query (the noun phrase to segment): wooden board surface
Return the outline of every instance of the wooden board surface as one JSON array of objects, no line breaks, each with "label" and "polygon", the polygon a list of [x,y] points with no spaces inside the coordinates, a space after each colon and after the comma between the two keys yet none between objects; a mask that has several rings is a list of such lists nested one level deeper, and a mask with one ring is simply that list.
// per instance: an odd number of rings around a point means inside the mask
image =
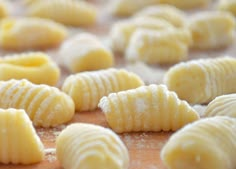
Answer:
[{"label": "wooden board surface", "polygon": [[[131,160],[129,169],[165,169],[161,161],[160,156],[160,151],[163,146],[166,142],[172,133],[159,132],[153,133],[155,132],[146,133],[140,132],[142,133],[137,133],[121,134],[120,137],[126,145],[129,151]],[[33,165],[0,165],[0,169],[63,169],[59,163],[56,159],[55,152],[55,140],[58,135],[67,125],[62,125],[55,128],[45,129],[41,128],[37,128],[37,132],[44,144],[46,153],[44,161],[40,163]],[[155,66],[149,66],[141,64],[130,65],[125,62],[121,56],[116,55],[115,59],[116,63],[115,67],[123,67],[127,69],[136,73],[141,76],[147,84],[154,83],[161,83],[163,75],[166,70],[161,67]],[[70,28],[70,37],[79,32],[83,31],[87,31],[95,34],[99,36],[106,44],[106,40],[111,24],[116,20],[105,13],[102,12],[99,16],[99,21],[97,25],[93,27],[87,28]],[[78,122],[82,122],[96,124],[106,127],[108,127],[104,116],[99,109],[95,111],[89,112],[77,113],[73,119],[70,123]],[[190,51],[189,59],[201,58],[210,57],[216,57],[227,54],[233,56],[235,52],[235,44],[226,49],[222,49],[215,51]],[[11,9],[12,15],[17,16],[23,15],[25,11],[25,8],[21,1],[13,1]],[[55,61],[59,63],[58,56],[58,48],[55,49],[45,50]],[[69,74],[69,72],[61,66],[62,74],[58,87],[60,87],[64,80]],[[15,53],[11,51],[6,51],[0,50],[1,55],[12,53]],[[98,0],[93,1],[100,7],[100,1]]]}]

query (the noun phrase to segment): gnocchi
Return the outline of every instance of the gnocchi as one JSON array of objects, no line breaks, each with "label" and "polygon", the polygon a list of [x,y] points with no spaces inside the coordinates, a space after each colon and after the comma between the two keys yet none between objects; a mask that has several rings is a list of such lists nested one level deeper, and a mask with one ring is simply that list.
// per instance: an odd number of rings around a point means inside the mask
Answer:
[{"label": "gnocchi", "polygon": [[117,22],[113,25],[110,32],[111,45],[113,50],[121,53],[125,51],[130,41],[130,39],[135,31],[142,28],[149,29],[158,30],[160,31],[165,30],[174,29],[174,25],[173,27],[170,23],[163,19],[156,19],[148,17],[139,17],[131,19]]},{"label": "gnocchi", "polygon": [[107,95],[112,92],[116,92],[129,89],[136,88],[140,86],[144,85],[144,82],[135,74],[122,69],[109,68],[109,69],[78,73],[70,76],[66,78],[62,86],[62,90],[70,96],[74,101],[76,110],[81,111],[85,111],[92,110],[96,109],[99,101],[102,97]]},{"label": "gnocchi", "polygon": [[129,163],[129,154],[127,149],[121,140],[118,135],[117,135],[112,131],[103,127],[91,124],[80,123],[76,123],[70,125],[60,133],[56,140],[56,151],[57,157],[60,162],[65,169],[73,169],[77,168],[90,169],[128,169]]},{"label": "gnocchi", "polygon": [[113,15],[118,16],[128,16],[132,15],[138,11],[146,6],[155,5],[155,4],[159,4],[160,0],[114,0],[109,3],[109,10]]},{"label": "gnocchi", "polygon": [[165,31],[159,31],[143,29],[140,29],[133,33],[132,37],[128,46],[125,53],[125,59],[132,62],[137,61],[142,61],[149,64],[171,64],[179,62],[187,59],[189,46],[191,45],[192,40],[191,33],[186,29],[176,29]]},{"label": "gnocchi", "polygon": [[223,116],[236,117],[236,94],[229,94],[227,95],[222,95],[217,97],[208,104],[204,113],[205,118],[206,117],[217,116]]},{"label": "gnocchi", "polygon": [[91,4],[87,2],[71,0],[58,0],[42,1],[42,0],[35,3],[34,3],[29,7],[28,11],[28,15],[30,16],[51,19],[55,21],[66,25],[77,26],[87,26],[95,24],[95,23],[97,19],[97,15],[96,8]]},{"label": "gnocchi", "polygon": [[186,17],[184,12],[173,6],[165,4],[160,4],[158,5],[150,6],[143,9],[135,14],[134,17],[139,17],[143,16],[148,17],[160,19],[160,18],[165,20],[167,21],[177,28],[182,28],[186,26]]},{"label": "gnocchi", "polygon": [[236,16],[236,0],[219,0],[218,5],[218,9],[223,11],[227,11],[231,13],[235,16]]},{"label": "gnocchi", "polygon": [[85,71],[103,69],[105,69],[113,66],[114,62],[113,56],[112,52],[108,49],[99,41],[97,37],[91,34],[87,33],[81,33],[70,39],[63,44],[60,49],[60,58],[63,65],[69,70],[74,73]]},{"label": "gnocchi", "polygon": [[164,77],[164,82],[170,90],[175,91],[180,98],[185,100],[191,103],[196,104],[208,103],[216,97],[220,95],[233,93],[236,92],[236,59],[231,57],[221,57],[217,58],[213,58],[194,60],[186,62],[180,63],[170,68],[167,72]]},{"label": "gnocchi", "polygon": [[0,17],[1,19],[7,17],[9,14],[9,9],[7,1],[3,0],[0,0]]},{"label": "gnocchi", "polygon": [[[40,52],[27,52],[29,53],[16,54],[12,55],[8,55],[4,57],[0,58],[0,80],[21,79],[27,79],[32,82],[37,84],[41,84],[56,85],[59,79],[60,75],[60,70],[58,66],[53,62],[47,54]],[[47,76],[44,75],[46,74]]]},{"label": "gnocchi", "polygon": [[162,3],[172,5],[178,7],[176,8],[187,9],[201,8],[205,8],[207,7],[211,4],[212,0],[160,0],[161,2]]},{"label": "gnocchi", "polygon": [[195,123],[188,125],[182,129],[172,135],[161,151],[161,158],[163,162],[168,169],[184,169],[182,168],[191,169],[234,169],[236,165],[235,159],[236,145],[235,141],[236,137],[236,119],[227,117],[214,117],[212,118],[208,118],[201,120],[195,122]]},{"label": "gnocchi", "polygon": [[198,13],[189,18],[189,22],[189,26],[188,26],[192,34],[193,40],[193,48],[202,49],[213,49],[226,47],[233,43],[234,36],[235,22],[234,17],[230,13],[217,11],[210,11],[212,12],[207,11],[209,12],[204,12]]},{"label": "gnocchi", "polygon": [[62,42],[65,38],[67,35],[67,29],[63,26],[62,25],[52,21],[46,19],[34,18],[20,18],[16,19],[10,18],[5,18],[7,19],[3,19],[0,23],[0,45],[3,49],[14,50],[22,50],[37,49],[48,48],[56,46]]},{"label": "gnocchi", "polygon": [[0,109],[0,163],[9,164],[9,163],[16,164],[30,164],[37,163],[43,160],[44,156],[44,147],[33,126],[32,123],[26,113],[23,109],[15,109],[9,108],[11,109]]},{"label": "gnocchi", "polygon": [[109,125],[115,132],[120,133],[126,132],[151,131],[164,131],[177,130],[187,124],[199,119],[199,116],[195,110],[185,101],[181,101],[174,92],[170,92],[165,85],[155,85],[153,84],[148,86],[144,86],[134,89],[123,91],[116,93],[112,93],[102,98],[99,103],[99,107],[101,108],[105,115],[107,121]]},{"label": "gnocchi", "polygon": [[72,99],[67,95],[56,88],[45,85],[39,85],[33,84],[25,79],[21,80],[15,80],[14,79],[7,81],[0,81],[0,108],[9,108],[24,109],[27,113],[35,126],[50,127],[65,123],[72,119],[74,112],[74,103]]}]

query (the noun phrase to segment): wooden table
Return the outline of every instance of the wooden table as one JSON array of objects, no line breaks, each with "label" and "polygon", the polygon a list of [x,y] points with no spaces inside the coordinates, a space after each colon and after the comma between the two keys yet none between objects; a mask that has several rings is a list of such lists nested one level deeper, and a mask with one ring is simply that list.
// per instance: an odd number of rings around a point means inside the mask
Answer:
[{"label": "wooden table", "polygon": [[[126,145],[129,151],[131,160],[129,169],[166,169],[161,161],[160,156],[160,152],[163,146],[166,142],[172,133],[160,132],[155,132],[145,133],[142,132],[138,133],[131,133],[123,134],[119,135]],[[46,154],[43,162],[33,165],[0,165],[0,169],[63,169],[59,163],[56,158],[55,153],[55,140],[58,135],[67,125],[62,125],[55,128],[45,129],[41,128],[37,128],[37,132],[43,142],[45,146],[45,150]],[[115,59],[116,63],[115,67],[123,67],[127,69],[136,73],[141,76],[147,84],[154,83],[161,83],[166,68],[155,66],[149,66],[142,64],[131,65],[127,63],[123,60],[122,56],[115,55]],[[110,27],[116,19],[111,17],[104,12],[101,12],[99,16],[99,20],[98,24],[92,27],[79,29],[80,28],[70,28],[70,35],[68,38],[81,31],[87,31],[98,35],[101,39],[106,41]],[[104,116],[100,110],[90,112],[76,113],[73,119],[70,123],[81,122],[96,124],[101,126],[108,127],[107,123]],[[210,57],[216,57],[227,54],[233,56],[235,50],[236,44],[234,44],[226,49],[222,49],[215,51],[190,51],[189,59],[201,58]],[[13,1],[12,6],[12,14],[16,16],[23,15],[24,13],[24,7],[21,1]],[[58,59],[57,48],[43,51],[48,53],[55,61],[59,63]],[[60,87],[64,80],[69,74],[69,73],[65,68],[61,67],[62,75],[58,87]],[[2,55],[12,53],[11,51],[5,51],[1,50],[0,53]],[[104,7],[101,6],[99,0],[93,2],[100,8]]]}]

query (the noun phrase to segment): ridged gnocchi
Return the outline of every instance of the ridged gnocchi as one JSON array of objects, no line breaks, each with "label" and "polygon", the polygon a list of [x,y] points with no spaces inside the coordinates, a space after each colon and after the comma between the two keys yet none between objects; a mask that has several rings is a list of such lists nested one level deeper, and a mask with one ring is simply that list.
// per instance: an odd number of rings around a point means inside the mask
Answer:
[{"label": "ridged gnocchi", "polygon": [[173,6],[165,4],[158,4],[160,5],[155,5],[147,7],[138,12],[133,16],[135,17],[139,17],[143,16],[148,17],[160,19],[163,19],[167,21],[173,25],[174,26],[178,28],[182,28],[182,27],[186,26],[186,17],[184,12]]},{"label": "ridged gnocchi", "polygon": [[0,45],[3,49],[18,50],[40,49],[53,47],[58,45],[64,40],[67,35],[67,30],[64,26],[60,24],[46,19],[34,18],[20,18],[16,19],[10,18],[5,18],[7,19],[3,19],[0,23]]},{"label": "ridged gnocchi", "polygon": [[96,109],[100,99],[104,96],[108,95],[110,93],[135,88],[144,85],[144,83],[139,76],[131,72],[125,71],[127,70],[121,69],[110,68],[108,69],[95,71],[83,72],[72,75],[66,78],[62,86],[62,90],[70,96],[74,101],[76,110],[81,111],[85,111],[92,110]]},{"label": "ridged gnocchi", "polygon": [[163,31],[159,31],[144,29],[139,29],[133,34],[125,53],[125,59],[132,62],[137,61],[142,61],[149,64],[171,64],[179,62],[187,59],[189,47],[192,43],[192,39],[190,31],[186,29],[176,29]]},{"label": "ridged gnocchi", "polygon": [[165,166],[169,169],[234,169],[236,165],[235,159],[236,151],[236,142],[235,144],[236,136],[236,119],[227,117],[216,117],[212,118],[207,118],[196,122],[185,127],[172,135],[161,151],[161,158]]},{"label": "ridged gnocchi", "polygon": [[208,104],[204,113],[205,118],[206,117],[217,116],[227,116],[236,118],[236,94],[229,94],[227,95],[222,95],[217,97]]},{"label": "ridged gnocchi", "polygon": [[153,84],[148,86],[144,86],[134,89],[123,91],[116,93],[112,93],[107,96],[102,98],[99,103],[99,107],[101,108],[105,115],[107,121],[110,127],[116,132],[121,133],[125,132],[152,131],[164,131],[177,130],[187,124],[199,119],[199,116],[195,110],[185,101],[181,101],[174,92],[169,91],[165,85],[155,85]]},{"label": "ridged gnocchi", "polygon": [[117,135],[111,130],[97,125],[81,123],[76,123],[70,125],[60,133],[56,140],[56,150],[57,158],[65,169],[100,169],[128,169],[129,163],[129,154],[127,149],[124,144],[121,140],[118,135]]},{"label": "ridged gnocchi", "polygon": [[0,81],[0,108],[9,108],[24,109],[32,121],[35,126],[50,127],[65,123],[72,119],[75,111],[74,108],[74,102],[69,96],[62,92],[57,88],[45,85],[39,85],[33,84],[26,80],[25,79],[21,80],[13,80],[6,81]]},{"label": "ridged gnocchi", "polygon": [[160,3],[172,5],[178,7],[176,8],[187,9],[202,8],[208,7],[211,4],[212,0],[159,0],[162,2]]},{"label": "ridged gnocchi", "polygon": [[175,91],[180,98],[185,100],[191,103],[200,104],[204,103],[208,103],[216,97],[224,94],[228,94],[236,92],[236,59],[231,57],[220,57],[218,58],[214,58],[194,60],[177,64],[168,70],[164,77],[164,82],[170,90]]},{"label": "ridged gnocchi", "polygon": [[103,45],[96,36],[88,33],[81,33],[70,39],[64,43],[63,44],[60,49],[60,57],[62,65],[63,65],[69,70],[74,73],[80,72],[83,71],[95,70],[104,69],[111,67],[114,65],[114,60],[112,52]]},{"label": "ridged gnocchi", "polygon": [[132,15],[141,9],[147,6],[158,4],[159,4],[160,0],[114,0],[109,3],[109,9],[112,14],[116,16],[128,16]]},{"label": "ridged gnocchi", "polygon": [[91,4],[87,2],[71,0],[49,0],[51,1],[45,0],[41,0],[35,3],[33,3],[30,7],[29,5],[28,14],[30,16],[51,19],[55,21],[66,25],[77,26],[87,26],[95,24],[95,23],[97,19],[97,12],[95,7]]},{"label": "ridged gnocchi", "polygon": [[195,14],[191,17],[190,17],[188,26],[192,34],[193,39],[193,43],[192,47],[194,48],[201,49],[213,49],[225,47],[229,46],[233,42],[234,36],[235,23],[234,16],[227,12],[214,11],[208,12],[202,12]]},{"label": "ridged gnocchi", "polygon": [[0,109],[0,163],[9,164],[9,163],[16,164],[30,164],[37,163],[43,160],[44,156],[44,147],[33,126],[32,123],[26,113],[23,109],[14,109]]},{"label": "ridged gnocchi", "polygon": [[236,0],[219,0],[218,5],[218,9],[223,11],[227,11],[231,13],[235,16],[236,16]]},{"label": "ridged gnocchi", "polygon": [[111,45],[113,50],[119,52],[124,52],[126,49],[129,43],[133,33],[137,30],[141,28],[156,30],[160,30],[158,31],[165,30],[174,29],[174,25],[173,27],[170,23],[163,19],[156,19],[148,17],[139,17],[131,19],[130,19],[117,22],[114,24],[112,26],[110,33]]},{"label": "ridged gnocchi", "polygon": [[60,75],[60,70],[58,66],[53,62],[47,54],[40,52],[27,52],[29,53],[25,53],[10,55],[5,56],[1,58],[0,59],[0,80],[21,79],[26,79],[36,84],[41,84],[56,85],[59,79]]}]

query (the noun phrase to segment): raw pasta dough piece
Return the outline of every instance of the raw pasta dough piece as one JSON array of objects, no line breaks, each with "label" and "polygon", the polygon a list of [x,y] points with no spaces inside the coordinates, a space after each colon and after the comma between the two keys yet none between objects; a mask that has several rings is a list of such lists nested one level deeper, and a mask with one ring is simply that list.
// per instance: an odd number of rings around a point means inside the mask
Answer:
[{"label": "raw pasta dough piece", "polygon": [[227,94],[229,95],[224,95],[216,97],[216,98],[209,103],[205,111],[204,115],[205,117],[218,116],[227,116],[236,118],[236,94]]},{"label": "raw pasta dough piece", "polygon": [[147,6],[158,4],[159,4],[160,0],[112,0],[108,5],[110,11],[113,15],[118,16],[129,16],[133,14],[143,8]]},{"label": "raw pasta dough piece", "polygon": [[179,62],[187,59],[189,46],[191,45],[192,40],[191,33],[186,29],[176,29],[165,31],[159,31],[144,29],[139,29],[133,33],[132,37],[128,46],[126,52],[125,56],[128,61],[138,61],[140,60],[146,63],[151,64],[170,64]]},{"label": "raw pasta dough piece", "polygon": [[167,87],[163,85],[156,85],[152,85],[139,87],[139,88],[128,90],[116,93],[112,93],[107,96],[102,98],[99,103],[99,107],[101,108],[105,115],[107,121],[110,127],[116,132],[121,133],[125,132],[150,131],[164,131],[177,130],[187,124],[199,119],[197,112],[185,101],[181,101],[174,92],[168,91]]},{"label": "raw pasta dough piece", "polygon": [[234,16],[227,12],[214,11],[208,12],[210,11],[206,12],[201,12],[196,14],[189,18],[189,28],[192,33],[193,41],[193,48],[206,49],[211,49],[220,48],[228,46],[233,43],[234,35],[235,23]]},{"label": "raw pasta dough piece", "polygon": [[67,32],[66,28],[62,25],[58,23],[46,19],[34,18],[20,18],[16,19],[10,18],[5,18],[7,19],[3,19],[0,23],[0,45],[3,49],[18,50],[39,49],[44,48],[48,48],[56,46],[62,42],[65,38],[67,34]]},{"label": "raw pasta dough piece", "polygon": [[212,0],[159,0],[162,2],[160,3],[172,5],[178,7],[176,8],[187,9],[202,8],[208,7],[211,4]]},{"label": "raw pasta dough piece", "polygon": [[0,19],[7,17],[9,14],[9,9],[8,5],[9,5],[7,1],[5,0],[0,0]]},{"label": "raw pasta dough piece", "polygon": [[164,79],[164,83],[167,85],[170,90],[175,91],[180,98],[185,100],[191,103],[200,104],[204,103],[208,103],[218,96],[222,95],[236,92],[236,59],[229,57],[218,57],[220,58],[208,59],[204,59],[194,60],[178,64],[170,68],[165,75]]},{"label": "raw pasta dough piece", "polygon": [[91,124],[77,123],[70,125],[60,133],[56,140],[56,151],[57,157],[60,162],[65,169],[100,169],[128,169],[129,163],[129,156],[128,151],[124,144],[121,140],[118,135],[117,135],[112,131],[103,127]]},{"label": "raw pasta dough piece", "polygon": [[224,117],[215,117],[213,118],[209,118],[197,121],[196,122],[185,127],[174,134],[171,137],[161,151],[161,158],[163,162],[168,169],[235,169],[236,165],[235,159],[236,147],[236,142],[235,144],[236,136],[236,121],[234,118]]},{"label": "raw pasta dough piece", "polygon": [[54,20],[54,21],[62,23],[66,25],[77,26],[87,26],[95,24],[97,16],[96,8],[91,4],[87,2],[78,1],[74,0],[41,0],[36,3],[34,3],[29,7],[28,11],[28,15],[36,17],[46,18]]},{"label": "raw pasta dough piece", "polygon": [[99,41],[97,37],[91,34],[87,33],[81,33],[83,34],[79,34],[65,42],[61,47],[60,51],[61,61],[64,66],[72,72],[75,73],[82,71],[85,71],[103,69],[108,68],[113,66],[114,62],[113,55],[110,50],[109,50]]},{"label": "raw pasta dough piece", "polygon": [[43,160],[44,156],[44,147],[34,128],[33,127],[32,123],[26,113],[23,109],[14,109],[0,109],[0,163],[9,164],[9,163],[16,164],[30,164],[39,162]]},{"label": "raw pasta dough piece", "polygon": [[49,127],[56,126],[62,124],[71,120],[74,114],[74,105],[73,101],[69,96],[62,92],[57,88],[45,85],[35,85],[24,79],[25,80],[18,80],[0,81],[0,108],[9,108],[24,109],[27,113],[35,126]]},{"label": "raw pasta dough piece", "polygon": [[174,26],[178,28],[180,28],[186,26],[186,17],[184,12],[173,6],[165,4],[159,4],[161,5],[151,6],[147,7],[140,11],[135,14],[134,17],[139,17],[143,16],[148,17],[159,19],[163,19],[167,21],[173,25]]},{"label": "raw pasta dough piece", "polygon": [[0,80],[21,79],[26,79],[32,82],[37,84],[41,84],[56,85],[59,79],[60,75],[60,70],[58,66],[53,62],[47,54],[39,52],[28,52],[30,53],[25,53],[10,55],[5,56],[1,58],[0,59]]},{"label": "raw pasta dough piece", "polygon": [[219,0],[218,5],[218,9],[222,10],[223,11],[227,11],[231,13],[235,16],[236,16],[236,0]]},{"label": "raw pasta dough piece", "polygon": [[162,19],[156,19],[148,17],[138,17],[132,19],[120,21],[115,23],[112,27],[110,32],[111,44],[112,47],[114,51],[120,52],[124,52],[129,43],[130,39],[131,38],[133,33],[138,29],[143,28],[147,29],[160,30],[158,31],[165,30],[174,29],[174,26],[173,26],[168,22]]},{"label": "raw pasta dough piece", "polygon": [[67,94],[72,97],[75,103],[76,110],[81,111],[93,110],[97,108],[97,104],[102,97],[108,95],[109,93],[116,92],[129,89],[136,88],[143,85],[144,83],[136,74],[127,71],[123,69],[119,69],[109,68],[109,69],[94,71],[78,73],[70,76],[66,78],[63,84],[62,89]]}]

